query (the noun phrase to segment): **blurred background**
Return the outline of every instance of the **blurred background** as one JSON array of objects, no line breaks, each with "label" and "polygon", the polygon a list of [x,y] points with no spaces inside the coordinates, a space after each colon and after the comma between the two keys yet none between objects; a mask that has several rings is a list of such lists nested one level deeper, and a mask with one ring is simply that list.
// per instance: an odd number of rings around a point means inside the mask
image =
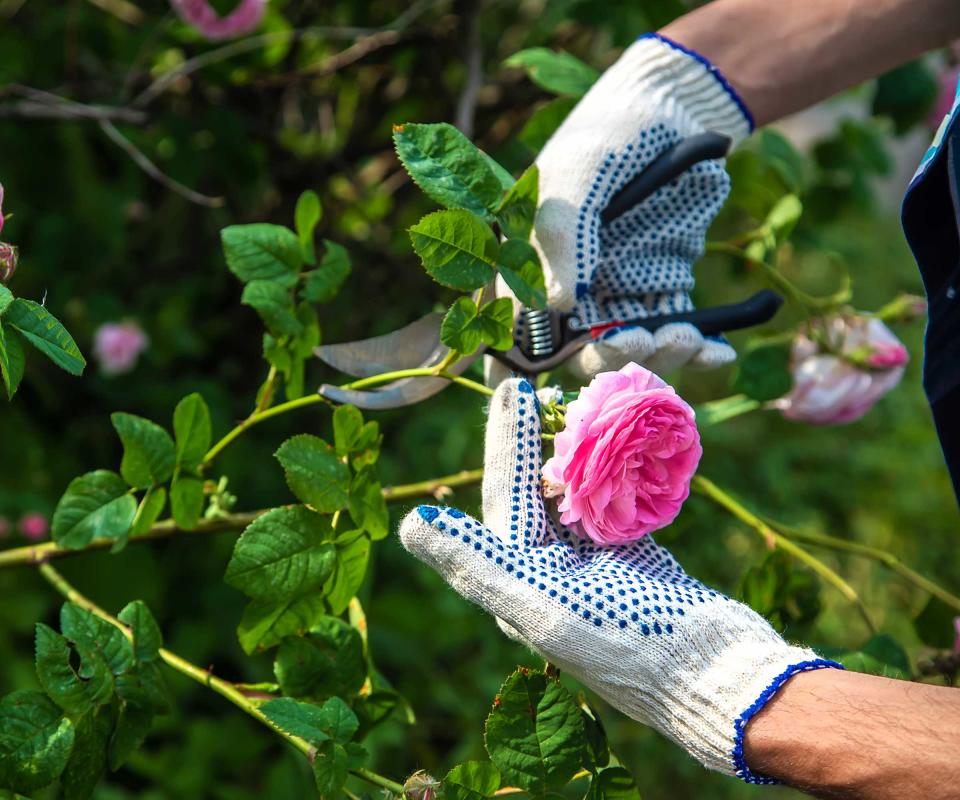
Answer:
[{"label": "blurred background", "polygon": [[[218,231],[230,223],[264,221],[290,224],[297,195],[313,188],[324,203],[320,234],[349,248],[355,268],[337,302],[319,309],[324,340],[342,341],[391,331],[450,298],[423,273],[405,230],[433,207],[397,163],[389,136],[394,123],[452,121],[516,174],[531,162],[551,124],[570,108],[501,62],[517,50],[540,45],[568,51],[601,69],[640,33],[655,29],[693,5],[676,0],[601,3],[578,0],[420,0],[273,0],[251,46],[207,43],[158,0],[0,0],[0,178],[6,190],[4,240],[20,246],[21,264],[11,285],[17,295],[41,300],[67,325],[91,363],[83,379],[70,378],[31,351],[21,392],[0,414],[0,548],[44,537],[44,523],[72,476],[118,463],[120,450],[108,413],[121,409],[168,424],[177,399],[198,390],[212,409],[216,435],[247,414],[265,374],[259,323],[223,262]],[[939,121],[937,107],[955,70],[945,52],[913,64],[750,139],[730,158],[734,191],[710,238],[721,239],[755,226],[782,194],[797,191],[806,211],[780,263],[784,273],[812,294],[834,292],[850,274],[857,308],[873,311],[899,292],[923,292],[896,215],[904,187]],[[791,525],[886,549],[947,588],[960,588],[958,515],[920,384],[922,322],[894,327],[913,355],[902,384],[861,421],[841,428],[811,428],[760,411],[705,430],[702,472],[764,514]],[[422,767],[439,775],[461,760],[482,755],[482,724],[499,684],[515,664],[537,662],[390,538],[377,545],[362,594],[376,663],[417,712],[414,725],[391,719],[368,739],[374,769],[395,778]],[[312,796],[312,780],[303,759],[223,700],[171,674],[177,703],[137,757],[98,790],[97,798],[294,798]],[[60,562],[67,578],[108,610],[142,597],[157,616],[171,649],[234,680],[268,680],[271,657],[244,657],[234,634],[245,600],[221,581],[235,534],[133,545],[119,555],[87,554]],[[870,635],[857,611],[829,586],[793,563],[761,567],[769,553],[757,535],[694,496],[675,525],[658,536],[699,579],[736,595],[748,569],[767,569],[781,591],[763,609],[786,635],[815,644],[856,650]],[[483,410],[475,396],[453,387],[413,410],[378,415],[385,437],[381,468],[385,484],[411,482],[481,465]],[[862,596],[880,628],[903,647],[914,671],[936,648],[952,648],[950,617],[927,608],[928,597],[871,559],[817,550]],[[635,775],[643,798],[799,796],[787,789],[753,787],[707,772],[658,735],[600,707],[613,746]],[[319,405],[254,428],[217,463],[243,511],[290,501],[273,453],[283,438],[305,430],[329,437],[329,412]],[[61,601],[27,566],[0,571],[0,691],[33,686],[32,639],[35,621],[53,622]],[[710,256],[697,266],[697,305],[737,301],[762,286],[759,277],[723,256]],[[699,403],[729,395],[732,370],[673,376],[685,398]],[[38,112],[35,89],[100,107],[122,138],[120,147],[95,120],[74,111]],[[123,324],[138,343],[136,356],[116,361],[96,333],[106,324]],[[223,202],[217,208],[195,203],[170,187],[171,180]],[[134,162],[133,151],[144,154],[167,177],[158,182]],[[476,511],[479,493],[460,489],[447,501]],[[332,377],[319,362],[308,368],[307,390]],[[785,308],[774,327],[787,329],[798,317]],[[225,13],[236,0],[214,0]]]}]

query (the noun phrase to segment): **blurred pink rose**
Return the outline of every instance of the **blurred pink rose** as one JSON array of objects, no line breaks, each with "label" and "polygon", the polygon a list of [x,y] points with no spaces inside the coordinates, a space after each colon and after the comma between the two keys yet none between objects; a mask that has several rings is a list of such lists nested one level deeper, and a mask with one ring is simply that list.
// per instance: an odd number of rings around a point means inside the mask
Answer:
[{"label": "blurred pink rose", "polygon": [[12,525],[8,518],[0,515],[0,539],[8,538],[12,530]]},{"label": "blurred pink rose", "polygon": [[672,523],[689,494],[689,485],[702,453],[693,410],[658,376],[634,363],[628,363],[618,372],[599,373],[567,408],[565,429],[556,435],[555,454],[544,466],[545,493],[549,496],[564,495],[559,505],[561,523],[574,527],[598,544],[612,545],[630,542]]},{"label": "blurred pink rose", "polygon": [[794,340],[792,356],[794,386],[790,393],[773,404],[789,419],[819,425],[847,423],[859,419],[883,396],[899,383],[910,355],[905,347],[878,318],[857,316],[838,316],[824,322],[817,331],[829,345],[824,347],[808,335],[801,334]]},{"label": "blurred pink rose", "polygon": [[94,335],[93,353],[100,366],[101,372],[105,375],[114,375],[126,373],[133,370],[140,354],[149,346],[149,339],[136,322],[127,321],[120,323],[105,323],[98,328]]},{"label": "blurred pink rose", "polygon": [[12,245],[0,241],[0,283],[6,283],[13,275],[16,269],[18,262],[18,249]]},{"label": "blurred pink rose", "polygon": [[225,16],[221,16],[210,4],[207,0],[171,0],[171,6],[182,19],[201,33],[207,40],[214,41],[236,37],[250,32],[258,27],[264,15],[268,0],[240,0],[232,11]]},{"label": "blurred pink rose", "polygon": [[937,100],[930,113],[927,123],[932,129],[937,129],[945,118],[951,111],[957,95],[958,85],[960,78],[960,65],[946,67],[939,76],[939,90]]},{"label": "blurred pink rose", "polygon": [[45,538],[49,531],[49,522],[46,516],[37,512],[28,512],[21,517],[18,523],[18,528],[21,535],[28,539],[35,541],[41,540]]}]

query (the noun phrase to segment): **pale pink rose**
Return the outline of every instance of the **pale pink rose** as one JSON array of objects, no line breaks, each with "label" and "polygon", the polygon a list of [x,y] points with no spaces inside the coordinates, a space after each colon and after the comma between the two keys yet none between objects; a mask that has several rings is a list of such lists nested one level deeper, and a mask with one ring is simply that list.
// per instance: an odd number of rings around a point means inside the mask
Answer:
[{"label": "pale pink rose", "polygon": [[21,535],[30,540],[37,541],[44,539],[47,535],[49,531],[49,522],[46,516],[37,512],[30,512],[23,515],[18,522],[18,529]]},{"label": "pale pink rose", "polygon": [[937,129],[945,118],[951,111],[956,98],[960,79],[960,65],[946,67],[939,76],[939,87],[938,96],[926,123],[933,129]]},{"label": "pale pink rose", "polygon": [[98,328],[94,335],[93,353],[100,366],[101,372],[105,375],[114,375],[127,373],[133,370],[140,355],[149,345],[149,339],[136,322],[127,321],[120,323],[105,323]]},{"label": "pale pink rose", "polygon": [[689,493],[689,485],[703,452],[692,408],[655,374],[634,363],[628,363],[620,371],[599,373],[567,408],[565,429],[555,437],[555,455],[544,464],[543,475],[547,489],[564,495],[559,505],[561,523],[572,527],[598,544],[611,545],[631,542],[674,521]]},{"label": "pale pink rose", "polygon": [[901,380],[909,355],[905,347],[878,318],[858,316],[836,316],[821,324],[817,331],[829,345],[825,348],[808,334],[800,334],[794,341],[792,355],[794,386],[790,393],[774,403],[788,419],[818,425],[842,424],[858,420],[871,409],[880,398],[895,387]]},{"label": "pale pink rose", "polygon": [[14,246],[0,241],[0,283],[4,283],[8,282],[15,272],[18,262],[18,249]]},{"label": "pale pink rose", "polygon": [[171,6],[182,19],[197,30],[209,41],[216,41],[240,36],[250,32],[258,27],[264,15],[268,0],[240,0],[232,11],[225,16],[221,16],[210,4],[207,0],[171,0]]}]

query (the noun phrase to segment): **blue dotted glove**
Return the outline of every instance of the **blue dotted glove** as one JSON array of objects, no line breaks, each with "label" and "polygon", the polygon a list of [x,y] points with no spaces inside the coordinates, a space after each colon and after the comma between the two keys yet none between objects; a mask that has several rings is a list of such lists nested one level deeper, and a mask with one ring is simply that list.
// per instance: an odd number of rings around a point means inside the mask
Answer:
[{"label": "blue dotted glove", "polygon": [[483,491],[483,523],[449,507],[421,506],[408,514],[400,528],[401,541],[410,552],[442,574],[456,591],[503,621],[503,629],[553,663],[566,670],[627,715],[652,726],[681,745],[707,767],[755,782],[773,782],[749,772],[742,755],[743,726],[784,682],[796,672],[838,665],[820,658],[811,650],[790,646],[755,611],[708,588],[685,573],[670,553],[648,537],[629,545],[599,548],[554,521],[545,507],[541,491],[541,433],[538,400],[528,382],[514,379],[503,382],[493,397],[487,426]]},{"label": "blue dotted glove", "polygon": [[601,340],[581,350],[572,365],[586,376],[634,361],[658,373],[688,364],[707,368],[732,361],[736,354],[722,339],[704,338],[692,324],[667,324],[652,334],[644,329],[618,326],[622,321],[692,311],[689,294],[694,284],[691,266],[703,253],[706,230],[729,194],[729,179],[721,161],[702,162],[610,224],[601,224],[600,214],[615,194],[659,154],[684,138],[707,130],[724,133],[736,141],[747,135],[751,123],[745,108],[717,71],[700,57],[659,36],[642,37],[601,77],[560,126],[537,159],[540,176],[538,213],[532,238],[545,268],[549,306],[573,313],[574,327],[582,330],[612,325]]}]

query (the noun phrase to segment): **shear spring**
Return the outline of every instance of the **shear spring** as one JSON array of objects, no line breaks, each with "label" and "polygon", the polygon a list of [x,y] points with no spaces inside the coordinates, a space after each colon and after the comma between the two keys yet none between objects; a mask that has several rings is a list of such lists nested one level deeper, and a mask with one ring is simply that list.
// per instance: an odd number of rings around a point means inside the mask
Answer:
[{"label": "shear spring", "polygon": [[523,313],[528,331],[530,354],[533,358],[548,356],[554,352],[555,347],[550,312],[546,310],[525,309]]}]

